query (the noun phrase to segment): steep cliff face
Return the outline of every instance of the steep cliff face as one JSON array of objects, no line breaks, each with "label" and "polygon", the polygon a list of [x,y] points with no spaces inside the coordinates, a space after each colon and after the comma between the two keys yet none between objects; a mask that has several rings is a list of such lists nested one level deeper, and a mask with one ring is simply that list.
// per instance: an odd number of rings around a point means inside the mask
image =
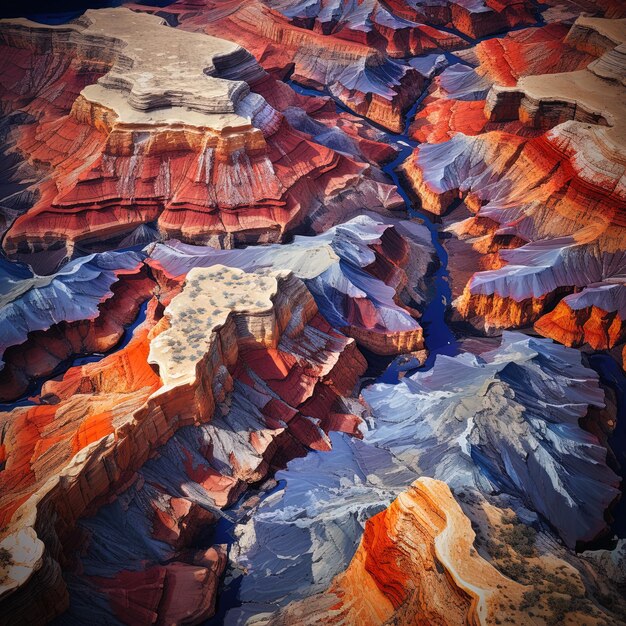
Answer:
[{"label": "steep cliff face", "polygon": [[291,270],[304,281],[314,298],[321,313],[332,326],[353,337],[363,346],[379,354],[394,354],[424,349],[422,331],[415,318],[419,315],[415,308],[422,305],[426,299],[427,286],[425,278],[434,260],[434,252],[428,230],[417,223],[384,220],[371,213],[332,228],[325,233],[314,237],[296,237],[292,244],[250,248],[233,251],[221,251],[208,247],[191,246],[177,242],[155,245],[147,261],[164,289],[172,288],[192,267],[206,267],[221,264],[246,270],[267,268]]},{"label": "steep cliff face", "polygon": [[[620,308],[605,302],[624,279],[623,229],[624,225],[624,113],[623,60],[616,43],[625,38],[623,21],[580,18],[565,39],[561,51],[574,69],[579,62],[586,68],[549,75],[523,75],[515,83],[516,71],[508,78],[500,74],[498,59],[511,59],[512,47],[485,62],[480,46],[473,55],[481,64],[467,85],[491,76],[495,82],[489,89],[483,113],[478,110],[486,92],[469,97],[469,103],[442,79],[449,89],[441,101],[458,103],[476,115],[473,122],[464,114],[450,141],[420,145],[403,169],[426,210],[442,215],[454,207],[451,217],[444,219],[453,238],[449,244],[455,306],[458,316],[485,330],[536,325],[539,331],[571,344],[563,327],[576,328],[577,322],[564,322],[567,301],[550,313],[564,296],[584,289],[581,296],[572,296],[571,303],[583,302],[601,311],[591,317],[604,318]],[[415,131],[424,138],[445,139],[451,132],[438,130],[435,105]],[[614,314],[602,330],[608,348],[623,340],[619,319],[610,330]],[[590,324],[590,344],[601,345],[593,336],[593,320]],[[600,42],[591,47],[589,31],[593,31]],[[594,52],[602,55],[588,62]],[[533,70],[541,71],[543,60]],[[574,48],[573,56],[563,52]]]},{"label": "steep cliff face", "polygon": [[555,309],[540,318],[535,324],[535,329],[544,336],[551,337],[563,344],[577,347],[588,345],[594,350],[607,350],[626,341],[626,287],[622,284],[607,284],[585,289],[581,292],[567,296],[560,301]]},{"label": "steep cliff face", "polygon": [[464,63],[454,63],[433,80],[433,86],[424,100],[424,106],[417,114],[410,127],[409,134],[415,139],[423,143],[440,143],[459,133],[472,136],[493,130],[505,130],[510,133],[532,136],[540,132],[515,120],[495,121],[485,114],[485,100],[492,85],[514,86],[521,77],[534,75],[566,72],[582,69],[597,57],[569,42],[567,26],[557,23],[510,32],[500,38],[487,39],[458,55]]},{"label": "steep cliff face", "polygon": [[[74,23],[57,28],[21,20],[5,20],[0,25],[1,36],[7,55],[21,59],[18,69],[4,76],[3,88],[9,107],[19,105],[29,116],[27,121],[16,119],[15,151],[45,172],[33,189],[37,201],[9,227],[3,246],[10,255],[30,260],[37,251],[63,248],[69,257],[77,245],[82,249],[120,245],[141,227],[155,225],[161,233],[191,241],[230,247],[235,243],[277,241],[293,229],[320,231],[365,206],[382,209],[400,206],[401,199],[374,166],[331,149],[292,127],[285,117],[250,89],[249,83],[262,83],[269,78],[249,54],[234,43],[167,27],[163,19],[118,8],[88,12]],[[57,57],[66,57],[84,82],[94,76],[94,63],[103,74],[94,84],[73,86],[69,93],[82,88],[66,115],[46,110],[47,98],[52,98],[73,77],[55,74]],[[35,82],[19,100],[14,92],[28,84],[28,74],[42,68],[52,96]],[[376,143],[360,137],[362,144]]]},{"label": "steep cliff face", "polygon": [[[0,473],[3,546],[8,550],[10,560],[20,565],[19,569],[6,571],[3,576],[1,598],[5,623],[22,620],[47,621],[68,607],[68,595],[59,564],[63,553],[62,543],[75,541],[74,525],[76,520],[96,498],[106,496],[112,483],[128,479],[133,465],[148,453],[155,440],[172,435],[162,416],[160,422],[154,419],[134,420],[146,400],[161,384],[146,360],[148,352],[147,328],[141,328],[126,348],[96,363],[70,369],[61,382],[48,382],[42,393],[42,398],[49,398],[50,404],[38,404],[3,413],[2,420],[4,462]],[[23,554],[30,555],[25,563]]]},{"label": "steep cliff face", "polygon": [[[368,519],[357,550],[347,569],[336,577],[325,592],[303,600],[290,603],[269,620],[255,620],[255,623],[290,624],[295,622],[305,624],[319,623],[319,615],[325,624],[437,624],[446,625],[518,623],[549,624],[560,620],[576,622],[583,620],[596,626],[619,617],[585,600],[585,584],[594,578],[586,579],[585,567],[577,571],[562,550],[547,537],[526,526],[510,513],[465,493],[454,497],[446,483],[421,477],[395,499],[386,510]],[[515,554],[517,569],[494,548],[500,540],[506,541],[507,558]],[[601,555],[613,565],[614,552]],[[497,556],[485,549],[485,542]],[[602,558],[592,553],[602,563]]]},{"label": "steep cliff face", "polygon": [[[160,490],[154,504],[167,503],[182,485],[195,484],[214,508],[228,505],[251,483],[259,481],[275,466],[308,448],[329,449],[328,431],[338,429],[354,433],[360,419],[346,412],[340,398],[350,393],[365,364],[353,341],[338,334],[323,320],[304,284],[290,273],[249,274],[237,269],[220,266],[190,270],[183,291],[172,299],[161,320],[156,299],[148,306],[147,319],[128,346],[96,363],[70,369],[62,380],[45,383],[39,404],[4,413],[2,490],[3,534],[9,547],[26,532],[31,548],[38,556],[27,570],[8,571],[3,594],[3,613],[15,619],[46,619],[63,607],[63,583],[57,561],[70,558],[77,541],[76,520],[98,507],[129,482],[161,445],[171,446],[161,458]],[[213,568],[201,566],[197,575],[186,567],[145,571],[148,580],[165,576],[168,595],[189,576],[216,580],[223,563],[221,557]],[[121,590],[146,583],[141,577],[122,574],[115,586],[102,582],[115,613]],[[159,618],[168,623],[185,602],[164,603],[167,607]],[[177,454],[189,457],[190,463],[167,467]],[[61,599],[55,604],[45,590],[57,590]],[[41,581],[54,576],[54,586]]]}]

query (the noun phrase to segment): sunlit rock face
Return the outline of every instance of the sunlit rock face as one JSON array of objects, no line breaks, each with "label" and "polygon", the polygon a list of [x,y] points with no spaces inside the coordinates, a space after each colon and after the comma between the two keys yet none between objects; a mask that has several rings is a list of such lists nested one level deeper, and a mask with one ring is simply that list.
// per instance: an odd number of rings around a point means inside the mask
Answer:
[{"label": "sunlit rock face", "polygon": [[[396,623],[411,623],[416,615],[431,624],[494,623],[497,616],[502,615],[498,605],[504,601],[519,603],[523,587],[503,575],[473,549],[474,532],[470,521],[453,497],[446,483],[427,478],[419,478],[387,508],[367,521],[359,546],[346,571],[336,577],[325,594],[288,605],[273,623],[315,623],[314,615],[319,612],[327,615],[326,623],[345,624],[380,624],[392,620]],[[508,609],[503,613],[520,619],[528,618],[524,612]]]},{"label": "sunlit rock face", "polygon": [[433,86],[424,100],[424,106],[416,115],[409,129],[410,136],[423,143],[438,143],[446,141],[458,133],[472,136],[492,130],[506,129],[509,133],[533,136],[541,132],[518,121],[509,120],[504,122],[490,119],[485,113],[485,100],[492,85],[514,86],[521,77],[533,75],[558,73],[582,69],[597,57],[593,54],[570,44],[567,38],[569,27],[563,24],[555,23],[539,27],[523,29],[511,32],[500,38],[490,38],[459,54],[463,62],[454,63],[433,80]]},{"label": "sunlit rock face", "polygon": [[626,341],[626,285],[617,283],[590,287],[580,292],[564,297],[552,311],[544,315],[536,322],[535,327],[542,335],[552,337],[566,345],[579,347],[586,344],[595,350],[607,350]]},{"label": "sunlit rock face", "polygon": [[332,326],[353,337],[363,346],[379,354],[395,354],[423,349],[422,329],[414,318],[418,316],[416,309],[426,301],[427,285],[425,280],[435,256],[428,230],[418,223],[395,220],[385,220],[370,214],[349,221],[315,237],[296,237],[292,244],[261,247],[250,247],[244,250],[224,251],[172,242],[154,246],[147,261],[159,281],[166,287],[179,280],[193,267],[208,267],[218,264],[249,270],[263,268],[291,270],[304,281],[314,298],[321,313]]},{"label": "sunlit rock face", "polygon": [[[139,326],[128,346],[98,362],[72,368],[59,380],[46,383],[36,404],[3,414],[3,536],[8,537],[31,528],[30,543],[41,555],[25,574],[10,580],[9,595],[2,607],[16,618],[48,619],[68,604],[57,560],[70,559],[80,537],[76,534],[76,521],[108,500],[130,480],[153,516],[160,512],[154,532],[159,541],[170,541],[176,555],[187,546],[183,530],[212,519],[201,506],[216,510],[232,503],[246,488],[289,459],[303,454],[307,448],[330,449],[329,430],[340,430],[355,434],[360,418],[352,414],[342,398],[348,397],[366,365],[353,340],[339,334],[321,317],[306,286],[290,272],[250,273],[222,266],[191,269],[181,292],[164,309],[154,299],[148,308],[146,322]],[[109,598],[109,610],[117,616],[127,602],[137,612],[141,606],[167,623],[197,601],[200,606],[194,620],[212,613],[216,582],[225,561],[217,547],[217,554],[182,558],[163,569],[156,560],[151,570],[139,556],[132,562],[115,559],[119,582],[101,581],[96,574],[87,580]],[[144,588],[154,584],[153,604],[143,605],[145,594],[127,595],[132,587]],[[195,579],[200,588],[189,590],[188,601],[176,597],[175,589],[188,584]],[[56,603],[47,592],[55,590],[60,598]],[[144,574],[132,574],[142,561]],[[40,601],[24,602],[35,595]],[[147,492],[139,489],[145,479]]]},{"label": "sunlit rock face", "polygon": [[[476,70],[467,70],[475,83],[489,78],[482,93],[463,100],[442,73],[440,84],[447,89],[420,121],[414,132],[428,141],[444,139],[442,143],[422,144],[403,168],[426,210],[441,214],[453,210],[446,220],[452,239],[448,246],[452,260],[453,293],[458,296],[454,304],[459,317],[486,331],[537,324],[537,330],[568,345],[613,346],[624,341],[619,301],[620,284],[624,282],[623,228],[624,224],[624,101],[622,41],[626,38],[625,22],[580,17],[555,51],[568,60],[548,66],[571,70],[548,75],[541,72],[547,57],[532,65],[530,75],[503,76],[498,69],[498,58],[515,68],[515,49],[524,38],[511,36],[517,42],[501,46],[490,60],[485,59],[485,44],[480,44],[471,58],[480,63]],[[437,116],[448,109],[447,101],[458,113],[451,139],[445,121],[441,133]],[[588,323],[588,331],[576,343],[571,335]]]},{"label": "sunlit rock face", "polygon": [[624,550],[588,552],[589,563],[583,568],[546,534],[525,524],[505,505],[495,506],[474,494],[461,493],[455,496],[444,481],[421,477],[399,495],[386,509],[368,520],[354,556],[346,570],[335,577],[327,590],[302,600],[292,601],[272,616],[259,612],[253,617],[227,623],[267,624],[317,624],[321,614],[326,624],[413,624],[417,615],[427,623],[444,625],[518,623],[548,624],[564,618],[575,623],[585,620],[595,624],[613,621],[621,623],[621,608],[598,605],[587,599],[590,593],[598,594],[597,580],[604,578],[605,566],[621,580],[617,570]]},{"label": "sunlit rock face", "polygon": [[377,168],[361,155],[361,146],[371,159],[389,157],[384,146],[377,153],[376,140],[356,136],[354,156],[329,148],[291,126],[286,117],[250,87],[272,81],[247,51],[232,42],[171,28],[161,18],[120,8],[88,12],[72,24],[56,27],[20,20],[7,20],[0,22],[0,35],[9,71],[3,71],[2,96],[6,110],[22,110],[27,116],[13,115],[12,152],[34,166],[39,180],[29,188],[33,202],[24,204],[26,211],[12,222],[2,244],[9,255],[31,261],[41,250],[60,249],[69,257],[77,250],[128,244],[129,240],[154,239],[154,230],[183,240],[232,247],[235,243],[277,241],[293,230],[318,232],[366,207],[383,210],[400,206],[402,201]]}]

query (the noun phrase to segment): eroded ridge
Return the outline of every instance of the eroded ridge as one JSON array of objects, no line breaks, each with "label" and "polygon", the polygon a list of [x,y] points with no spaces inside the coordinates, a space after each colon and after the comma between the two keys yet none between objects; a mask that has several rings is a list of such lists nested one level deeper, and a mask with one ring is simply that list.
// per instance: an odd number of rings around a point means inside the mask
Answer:
[{"label": "eroded ridge", "polygon": [[[402,206],[401,199],[379,170],[377,159],[386,160],[394,150],[356,129],[350,119],[327,137],[319,128],[327,128],[321,121],[281,113],[299,99],[285,86],[270,78],[246,50],[222,39],[169,27],[162,18],[121,8],[90,11],[69,25],[50,26],[19,19],[0,21],[0,36],[6,55],[0,94],[10,115],[8,130],[10,154],[23,160],[21,168],[29,168],[32,181],[17,206],[3,243],[6,253],[49,272],[39,261],[53,249],[60,263],[78,253],[156,240],[159,236],[174,236],[186,241],[228,247],[243,243],[278,241],[293,230],[318,232],[360,211],[364,205],[384,211]],[[332,146],[352,144],[350,156]],[[298,127],[317,129],[313,136],[292,126],[288,118]],[[268,94],[275,107],[260,94]]]},{"label": "eroded ridge", "polygon": [[[451,270],[457,317],[488,333],[507,328],[534,326],[539,332],[570,345],[621,349],[625,336],[621,290],[625,279],[623,240],[626,199],[625,175],[626,161],[624,126],[624,21],[581,17],[554,45],[574,63],[572,70],[545,75],[541,61],[511,81],[496,68],[519,52],[512,42],[494,49],[497,56],[488,61],[480,45],[476,50],[477,69],[467,71],[463,95],[451,87],[448,95],[440,94],[439,100],[458,105],[460,125],[448,141],[434,133],[439,106],[434,103],[415,132],[433,137],[433,142],[418,147],[403,169],[426,210],[443,215],[450,235]],[[482,90],[467,96],[467,86],[483,79]],[[557,34],[553,27],[544,27],[550,38]]]},{"label": "eroded ridge", "polygon": [[[172,470],[165,473],[160,501],[165,503],[179,494],[177,486],[195,479],[209,509],[229,504],[250,484],[258,481],[286,456],[302,454],[305,447],[329,448],[328,430],[339,429],[355,433],[360,419],[350,414],[340,399],[349,395],[365,364],[353,341],[338,334],[319,316],[315,303],[302,282],[287,271],[261,275],[219,266],[191,270],[181,293],[174,297],[164,311],[155,299],[149,304],[146,322],[139,327],[128,346],[96,363],[70,368],[60,381],[46,382],[36,405],[4,413],[3,457],[7,460],[2,473],[3,547],[10,553],[2,585],[3,614],[19,619],[48,619],[67,607],[68,595],[58,561],[72,558],[77,520],[95,511],[117,491],[136,481],[137,473],[163,444],[177,446],[174,435],[186,427],[189,433],[197,433],[196,464],[177,466],[183,473],[178,484]],[[198,565],[209,578],[224,565],[211,556],[211,564]],[[201,613],[206,614],[213,602],[204,598]],[[216,421],[216,428],[200,431],[200,425]]]}]

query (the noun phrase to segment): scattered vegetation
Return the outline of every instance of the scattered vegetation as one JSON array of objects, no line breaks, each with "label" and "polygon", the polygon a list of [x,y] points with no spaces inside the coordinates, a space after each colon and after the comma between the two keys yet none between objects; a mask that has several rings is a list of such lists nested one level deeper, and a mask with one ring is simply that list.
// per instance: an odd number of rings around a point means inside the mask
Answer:
[{"label": "scattered vegetation", "polygon": [[535,543],[537,532],[534,528],[525,524],[516,516],[503,516],[502,521],[505,526],[501,530],[501,535],[503,542],[509,545],[519,554],[526,557],[530,557],[535,556]]},{"label": "scattered vegetation", "polygon": [[5,568],[12,566],[14,562],[11,553],[5,548],[0,548],[0,567]]},{"label": "scattered vegetation", "polygon": [[[542,616],[550,626],[562,626],[572,622],[572,614],[585,615],[601,622],[603,614],[588,596],[576,573],[563,564],[555,570],[548,571],[541,566],[541,561],[535,560],[539,556],[536,544],[537,532],[534,528],[523,523],[517,516],[509,514],[502,517],[502,525],[498,529],[496,540],[492,539],[486,542],[487,551],[493,560],[493,564],[507,577],[529,587],[524,593],[518,609],[532,617]],[[610,606],[612,601],[600,602],[613,613],[617,607]],[[508,621],[506,616],[500,615],[500,619],[504,622]],[[501,606],[502,611],[506,613],[506,608]]]},{"label": "scattered vegetation", "polygon": [[523,594],[523,599],[520,605],[520,610],[526,610],[539,604],[540,597],[540,593],[538,589],[533,589],[528,591]]},{"label": "scattered vegetation", "polygon": [[506,576],[524,584],[529,574],[528,567],[519,556],[527,558],[536,556],[535,544],[537,532],[534,528],[525,524],[515,515],[504,515],[502,519],[502,525],[499,529],[499,536],[498,541],[487,541],[487,549],[493,560],[502,561],[497,565]]}]

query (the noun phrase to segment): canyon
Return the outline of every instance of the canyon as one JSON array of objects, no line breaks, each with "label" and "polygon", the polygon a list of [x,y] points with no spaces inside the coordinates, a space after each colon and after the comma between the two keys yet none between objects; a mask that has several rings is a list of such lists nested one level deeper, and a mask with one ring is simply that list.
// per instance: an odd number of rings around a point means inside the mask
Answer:
[{"label": "canyon", "polygon": [[[479,64],[472,70],[455,69],[455,74],[443,79],[455,66],[445,69],[413,133],[425,140],[402,168],[424,209],[442,216],[451,240],[446,246],[459,262],[450,266],[456,316],[488,332],[492,329],[534,327],[540,333],[569,345],[603,346],[604,350],[623,347],[624,337],[619,295],[624,283],[623,258],[624,195],[623,72],[619,67],[626,30],[625,20],[606,21],[580,17],[561,40],[560,50],[573,65],[548,75],[542,66],[548,57],[535,60],[527,75],[499,75],[499,64],[519,57],[527,46],[528,35],[511,34],[511,42],[491,50],[492,56],[483,63],[488,51],[479,49],[470,62]],[[458,126],[443,135],[432,136],[430,129],[451,105],[456,113],[452,118]]]},{"label": "canyon", "polygon": [[368,624],[626,624],[626,515],[622,496],[626,449],[626,55],[626,11],[619,1],[395,1],[177,0],[31,10],[0,20],[1,195],[0,236],[0,624]]}]

